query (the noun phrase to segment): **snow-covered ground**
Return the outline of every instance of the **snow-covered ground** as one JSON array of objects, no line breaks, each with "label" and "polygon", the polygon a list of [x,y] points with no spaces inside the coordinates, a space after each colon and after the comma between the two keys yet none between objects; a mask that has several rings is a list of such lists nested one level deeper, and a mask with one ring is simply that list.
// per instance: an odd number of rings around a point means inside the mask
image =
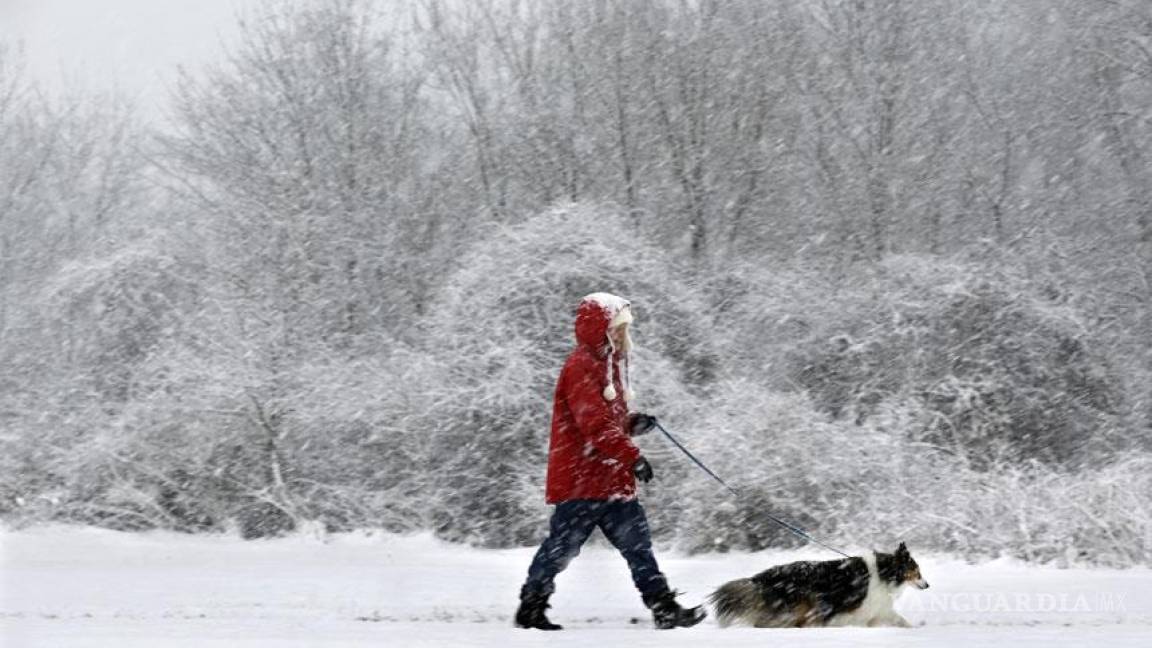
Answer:
[{"label": "snow-covered ground", "polygon": [[[93,529],[52,527],[0,534],[0,645],[5,647],[50,646],[180,647],[187,646],[538,646],[546,643],[556,646],[763,646],[786,641],[790,647],[835,646],[990,645],[1017,646],[1152,645],[1152,570],[1055,569],[1002,561],[971,565],[953,559],[919,557],[931,590],[905,592],[897,607],[919,627],[911,629],[722,630],[710,619],[694,629],[656,632],[631,587],[623,560],[603,545],[590,545],[559,580],[551,618],[567,626],[565,632],[545,634],[511,628],[510,618],[532,550],[482,550],[444,544],[426,536],[351,535],[323,538],[301,536],[273,541],[246,542],[226,537],[192,537],[167,533],[125,534]],[[659,555],[663,568],[688,603],[698,602],[717,585],[789,559],[827,556],[814,552],[700,556]]]}]

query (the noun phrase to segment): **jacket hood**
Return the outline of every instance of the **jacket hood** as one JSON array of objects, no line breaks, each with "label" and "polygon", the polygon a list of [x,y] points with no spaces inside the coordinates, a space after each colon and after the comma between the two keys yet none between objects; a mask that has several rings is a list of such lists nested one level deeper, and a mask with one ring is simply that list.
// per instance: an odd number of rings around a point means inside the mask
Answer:
[{"label": "jacket hood", "polygon": [[623,396],[626,401],[632,401],[634,394],[630,386],[629,365],[629,353],[632,347],[630,336],[625,337],[623,348],[617,349],[607,337],[608,329],[619,324],[631,323],[633,319],[629,301],[608,293],[593,293],[583,298],[578,306],[575,327],[576,338],[579,344],[592,350],[597,357],[602,357],[607,350],[603,394],[604,400],[613,401],[618,395],[614,383],[615,365],[618,359],[621,365],[620,377],[624,392]]},{"label": "jacket hood", "polygon": [[575,328],[575,334],[578,343],[598,351],[608,344],[607,331],[617,319],[631,321],[630,301],[609,293],[594,293],[583,297],[577,309]]}]

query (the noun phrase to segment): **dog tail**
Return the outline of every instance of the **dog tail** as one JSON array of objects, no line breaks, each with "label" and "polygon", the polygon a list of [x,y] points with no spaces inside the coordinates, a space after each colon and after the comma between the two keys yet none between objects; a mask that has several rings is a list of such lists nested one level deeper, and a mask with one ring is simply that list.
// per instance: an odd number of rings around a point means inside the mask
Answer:
[{"label": "dog tail", "polygon": [[728,582],[716,590],[709,598],[710,602],[714,609],[716,617],[721,627],[726,627],[732,623],[751,618],[757,609],[761,607],[759,592],[751,579],[746,578]]}]

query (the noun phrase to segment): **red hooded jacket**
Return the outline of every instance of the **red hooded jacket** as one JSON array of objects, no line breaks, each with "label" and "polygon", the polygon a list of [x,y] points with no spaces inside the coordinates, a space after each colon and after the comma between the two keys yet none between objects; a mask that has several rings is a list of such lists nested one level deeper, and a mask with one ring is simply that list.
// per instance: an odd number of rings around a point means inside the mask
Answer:
[{"label": "red hooded jacket", "polygon": [[[545,498],[549,504],[579,499],[596,500],[634,499],[637,493],[632,467],[641,454],[630,438],[630,421],[625,396],[628,386],[621,381],[620,351],[613,352],[606,335],[610,323],[620,310],[619,304],[604,303],[588,297],[579,304],[575,325],[577,346],[569,355],[560,375],[555,391]],[[605,393],[610,375],[615,391]],[[614,363],[610,374],[607,365],[608,361]],[[627,307],[624,300],[613,298]]]}]

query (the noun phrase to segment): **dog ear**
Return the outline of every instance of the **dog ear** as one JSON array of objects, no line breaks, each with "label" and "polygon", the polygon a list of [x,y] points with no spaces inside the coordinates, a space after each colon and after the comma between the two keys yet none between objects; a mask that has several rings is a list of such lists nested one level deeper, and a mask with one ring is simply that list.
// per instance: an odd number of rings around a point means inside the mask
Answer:
[{"label": "dog ear", "polygon": [[895,555],[905,557],[910,555],[905,543],[901,542],[898,547],[896,551]]}]

